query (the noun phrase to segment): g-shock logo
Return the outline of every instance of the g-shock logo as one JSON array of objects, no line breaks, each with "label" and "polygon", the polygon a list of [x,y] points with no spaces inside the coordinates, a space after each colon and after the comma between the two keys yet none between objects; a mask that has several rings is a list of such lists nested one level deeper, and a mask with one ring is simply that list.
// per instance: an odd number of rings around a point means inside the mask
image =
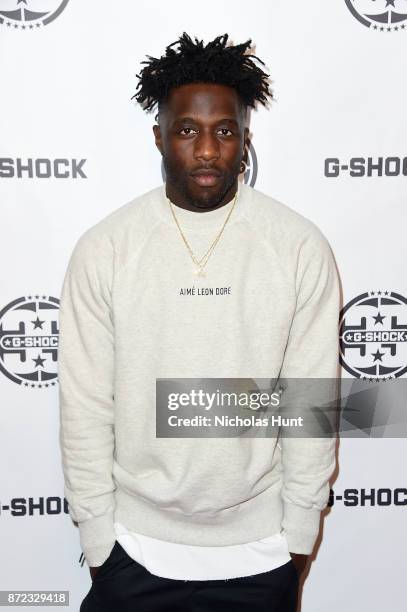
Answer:
[{"label": "g-shock logo", "polygon": [[43,158],[0,158],[0,178],[28,178],[32,179],[43,178],[69,178],[73,179],[82,178],[87,178],[83,167],[87,159],[73,159],[57,158],[53,159]]},{"label": "g-shock logo", "polygon": [[353,16],[363,25],[374,30],[382,32],[388,32],[402,30],[406,30],[407,13],[405,12],[406,8],[406,4],[405,0],[345,0],[346,5]]},{"label": "g-shock logo", "polygon": [[376,382],[393,379],[402,376],[407,370],[407,299],[396,292],[382,291],[372,291],[360,295],[349,302],[341,311],[340,330],[340,361],[345,370],[357,378]]},{"label": "g-shock logo", "polygon": [[382,177],[407,176],[407,157],[402,157],[390,156],[385,158],[381,157],[374,158],[372,157],[353,157],[344,164],[339,158],[326,158],[324,161],[324,176],[330,178],[336,178],[342,173],[346,173],[353,177]]},{"label": "g-shock logo", "polygon": [[21,297],[7,304],[0,312],[0,371],[11,381],[28,388],[43,388],[54,386],[57,381],[57,362],[59,329],[58,322],[59,300],[53,297],[42,295]]},{"label": "g-shock logo", "polygon": [[0,24],[10,29],[32,30],[47,25],[53,21],[60,15],[67,5],[69,0],[38,0],[34,3],[28,0],[0,0]]}]

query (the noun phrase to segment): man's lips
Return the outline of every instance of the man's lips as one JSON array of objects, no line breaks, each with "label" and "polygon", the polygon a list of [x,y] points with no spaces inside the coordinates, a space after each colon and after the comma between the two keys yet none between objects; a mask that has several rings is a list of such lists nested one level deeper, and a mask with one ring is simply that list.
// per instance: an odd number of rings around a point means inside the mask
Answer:
[{"label": "man's lips", "polygon": [[220,179],[221,175],[218,171],[210,169],[202,169],[191,173],[191,177],[199,186],[206,187],[214,186]]}]

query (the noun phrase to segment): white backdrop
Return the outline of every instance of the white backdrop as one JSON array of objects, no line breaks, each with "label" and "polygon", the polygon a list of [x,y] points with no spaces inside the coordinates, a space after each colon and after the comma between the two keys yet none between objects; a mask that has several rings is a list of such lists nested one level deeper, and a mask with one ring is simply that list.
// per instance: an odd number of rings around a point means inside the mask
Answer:
[{"label": "white backdrop", "polygon": [[[54,0],[28,1],[0,0],[1,108],[0,120],[1,260],[0,332],[1,460],[0,519],[2,557],[0,589],[70,590],[70,610],[75,611],[91,585],[88,569],[80,564],[79,535],[64,507],[58,431],[57,351],[45,346],[16,353],[4,351],[4,330],[18,330],[23,320],[25,334],[57,337],[55,301],[59,296],[68,258],[79,235],[114,209],[161,182],[160,158],[153,141],[153,118],[131,102],[141,62],[147,54],[157,56],[184,31],[207,40],[228,31],[234,44],[251,38],[270,72],[276,100],[269,111],[262,108],[252,113],[251,130],[258,164],[256,186],[313,220],[327,236],[335,254],[342,281],[344,305],[365,292],[383,290],[407,296],[404,271],[406,182],[405,145],[407,134],[405,68],[407,33],[407,0],[347,1],[228,0],[210,0],[199,6],[183,0],[155,2]],[[341,439],[339,450],[339,473],[333,485],[335,503],[326,514],[321,540],[302,593],[302,612],[404,611],[404,550],[407,544],[406,504],[361,502],[362,493],[405,486],[405,439]],[[354,158],[362,158],[362,167],[390,158],[387,172],[353,176],[348,167]],[[402,14],[393,24],[375,28],[374,18],[366,26],[355,14],[392,11]],[[47,23],[19,19],[16,10],[54,11],[64,9]],[[325,175],[326,159],[338,159],[341,168],[336,177]],[[35,371],[49,372],[48,383],[35,380]],[[353,489],[357,502],[350,506],[344,499]],[[39,312],[49,331],[34,325]]]}]

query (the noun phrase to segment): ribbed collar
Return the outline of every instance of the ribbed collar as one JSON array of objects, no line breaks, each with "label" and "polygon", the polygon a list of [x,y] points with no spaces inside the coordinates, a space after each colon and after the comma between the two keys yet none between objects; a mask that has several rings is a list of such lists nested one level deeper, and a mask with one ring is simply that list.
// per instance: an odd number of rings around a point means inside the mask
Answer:
[{"label": "ribbed collar", "polygon": [[[230,202],[217,209],[204,212],[195,212],[173,205],[175,214],[182,229],[186,228],[195,231],[204,231],[220,229],[228,214],[233,205],[233,197]],[[162,221],[175,227],[176,225],[166,195],[165,182],[158,190],[158,197],[154,204],[156,210]],[[238,185],[237,200],[233,211],[228,221],[228,226],[234,223],[241,217],[243,210],[247,204],[248,195],[244,186],[239,181]]]}]

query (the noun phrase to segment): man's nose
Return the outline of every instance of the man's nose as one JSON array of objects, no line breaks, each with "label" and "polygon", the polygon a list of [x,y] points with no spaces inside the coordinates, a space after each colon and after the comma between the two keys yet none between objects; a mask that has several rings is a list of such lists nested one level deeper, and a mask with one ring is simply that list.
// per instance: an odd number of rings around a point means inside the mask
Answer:
[{"label": "man's nose", "polygon": [[219,143],[214,135],[206,133],[200,133],[198,137],[195,140],[195,146],[194,155],[196,159],[200,159],[205,161],[209,161],[214,159],[218,159],[220,154]]}]

